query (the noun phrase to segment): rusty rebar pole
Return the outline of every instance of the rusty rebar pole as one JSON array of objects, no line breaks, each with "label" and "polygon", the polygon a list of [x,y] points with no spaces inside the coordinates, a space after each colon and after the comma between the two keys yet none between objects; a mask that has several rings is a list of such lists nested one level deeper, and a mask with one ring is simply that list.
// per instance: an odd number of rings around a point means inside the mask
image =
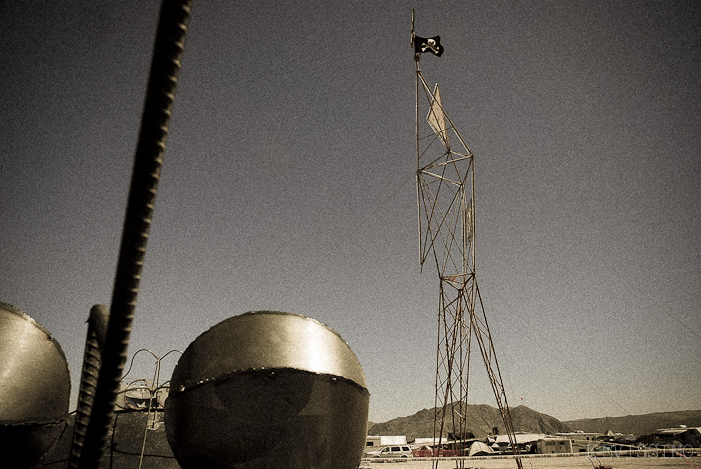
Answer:
[{"label": "rusty rebar pole", "polygon": [[104,345],[109,317],[108,308],[103,305],[95,305],[91,308],[88,322],[88,327],[80,385],[74,428],[70,452],[68,468],[74,469],[78,467],[87,429],[89,423],[102,360],[102,352]]},{"label": "rusty rebar pole", "polygon": [[102,355],[102,362],[92,410],[78,467],[82,469],[93,469],[98,467],[109,428],[114,415],[114,408],[126,357],[144,260],[173,104],[190,14],[191,0],[164,0],[161,9],[135,159],[112,298],[107,334]]}]

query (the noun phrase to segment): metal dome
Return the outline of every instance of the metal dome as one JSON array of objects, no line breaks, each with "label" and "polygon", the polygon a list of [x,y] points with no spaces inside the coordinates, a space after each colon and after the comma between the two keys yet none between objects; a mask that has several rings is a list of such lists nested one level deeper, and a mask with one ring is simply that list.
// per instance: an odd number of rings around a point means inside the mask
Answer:
[{"label": "metal dome", "polygon": [[13,306],[0,302],[0,451],[12,459],[14,467],[28,467],[35,463],[56,441],[66,425],[70,394],[70,374],[65,356],[59,344],[48,331],[27,315]]},{"label": "metal dome", "polygon": [[171,391],[165,406],[166,433],[174,454],[183,468],[207,467],[218,468],[261,468],[268,467],[356,469],[364,451],[369,401],[364,374],[355,354],[337,333],[320,322],[297,314],[262,311],[243,314],[223,321],[199,336],[186,350],[175,368],[171,382]]}]

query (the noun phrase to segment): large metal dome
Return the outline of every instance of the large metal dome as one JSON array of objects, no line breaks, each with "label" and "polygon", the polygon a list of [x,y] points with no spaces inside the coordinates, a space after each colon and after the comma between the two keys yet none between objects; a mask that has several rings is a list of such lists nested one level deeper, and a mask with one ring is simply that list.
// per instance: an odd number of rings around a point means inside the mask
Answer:
[{"label": "large metal dome", "polygon": [[280,312],[261,311],[244,314],[224,320],[198,337],[184,352],[173,373],[170,394],[165,407],[166,429],[168,440],[182,468],[260,468],[281,467],[305,469],[355,469],[359,464],[365,444],[369,397],[362,368],[349,346],[335,331],[317,321],[300,315]]},{"label": "large metal dome", "polygon": [[66,358],[60,346],[50,333],[30,317],[13,306],[0,302],[0,452],[11,460],[9,467],[32,467],[56,441],[66,425],[70,394],[70,377]]}]

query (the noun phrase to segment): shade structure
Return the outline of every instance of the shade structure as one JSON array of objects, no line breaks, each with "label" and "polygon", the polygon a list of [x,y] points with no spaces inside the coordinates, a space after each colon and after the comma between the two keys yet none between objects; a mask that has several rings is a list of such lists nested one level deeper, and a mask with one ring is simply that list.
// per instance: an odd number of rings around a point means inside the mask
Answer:
[{"label": "shade structure", "polygon": [[258,311],[229,318],[200,335],[184,352],[173,373],[170,393],[165,406],[166,434],[178,462],[185,469],[198,467],[251,469],[272,467],[354,469],[358,466],[365,446],[369,397],[362,368],[348,344],[333,330],[318,321],[296,314],[280,312]]},{"label": "shade structure", "polygon": [[0,452],[7,467],[33,467],[57,440],[66,426],[70,394],[70,375],[65,355],[59,344],[48,331],[26,314],[13,306],[0,301]]},{"label": "shade structure", "polygon": [[483,442],[475,441],[470,445],[468,453],[469,456],[481,456],[491,454],[494,452],[488,445]]}]

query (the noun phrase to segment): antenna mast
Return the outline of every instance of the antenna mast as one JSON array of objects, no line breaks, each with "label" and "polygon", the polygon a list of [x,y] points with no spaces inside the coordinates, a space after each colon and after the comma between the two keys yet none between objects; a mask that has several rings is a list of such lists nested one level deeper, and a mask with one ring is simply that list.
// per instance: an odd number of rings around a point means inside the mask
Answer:
[{"label": "antenna mast", "polygon": [[[440,456],[445,433],[454,447],[456,457],[466,455],[468,384],[472,338],[477,341],[506,431],[515,454],[518,469],[522,469],[511,417],[487,319],[475,275],[475,192],[474,155],[444,110],[438,85],[431,90],[420,69],[419,62],[422,53],[429,52],[437,56],[443,53],[440,37],[422,38],[414,34],[414,12],[412,11],[411,43],[414,50],[416,66],[416,123],[417,197],[421,268],[430,257],[435,262],[439,279],[438,339],[436,359],[434,441],[437,449],[436,456]],[[420,106],[422,94],[426,99],[428,110],[425,123],[421,117]],[[458,459],[458,469],[464,468],[464,459]],[[433,468],[437,469],[438,461],[434,459]]]}]

